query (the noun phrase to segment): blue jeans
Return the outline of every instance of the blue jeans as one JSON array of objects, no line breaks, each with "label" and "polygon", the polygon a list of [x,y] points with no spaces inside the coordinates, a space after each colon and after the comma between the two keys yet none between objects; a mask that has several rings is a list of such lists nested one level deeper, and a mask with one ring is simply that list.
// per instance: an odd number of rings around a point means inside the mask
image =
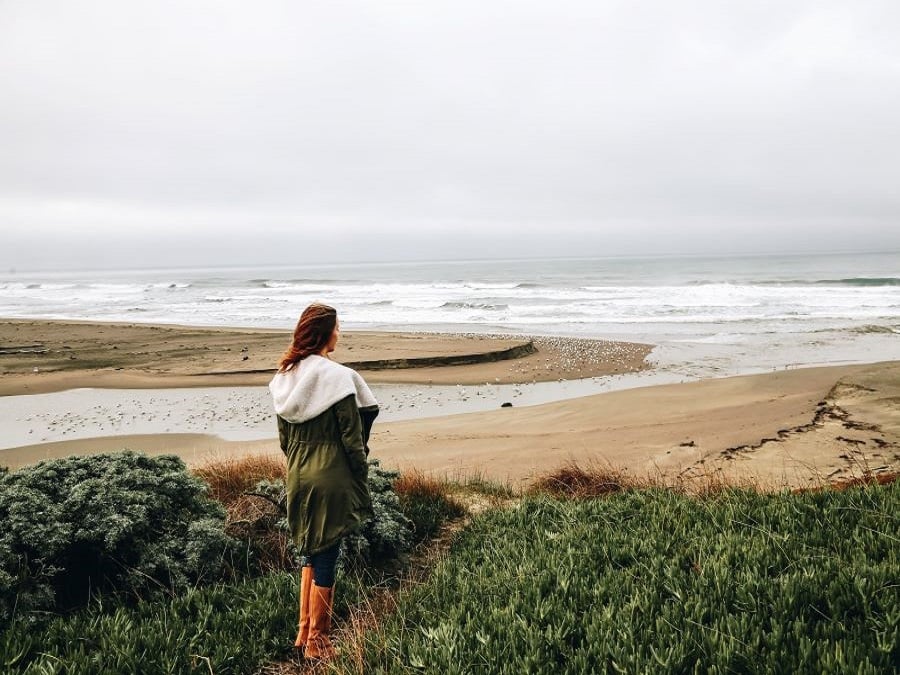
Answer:
[{"label": "blue jeans", "polygon": [[306,558],[306,563],[313,567],[313,579],[316,586],[323,587],[333,587],[335,582],[336,565],[340,550],[340,541],[333,546],[320,552],[311,555]]}]

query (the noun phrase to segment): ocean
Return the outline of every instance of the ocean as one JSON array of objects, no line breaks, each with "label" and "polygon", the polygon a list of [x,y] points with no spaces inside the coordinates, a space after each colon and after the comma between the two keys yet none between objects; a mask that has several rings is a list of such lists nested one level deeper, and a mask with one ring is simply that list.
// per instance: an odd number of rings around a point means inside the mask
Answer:
[{"label": "ocean", "polygon": [[276,328],[291,328],[304,305],[317,300],[337,307],[344,329],[435,331],[569,335],[640,341],[660,345],[653,355],[671,366],[694,364],[706,374],[726,374],[793,366],[900,358],[900,252],[883,253],[724,257],[681,257],[506,260],[68,272],[10,272],[0,275],[0,316]]}]

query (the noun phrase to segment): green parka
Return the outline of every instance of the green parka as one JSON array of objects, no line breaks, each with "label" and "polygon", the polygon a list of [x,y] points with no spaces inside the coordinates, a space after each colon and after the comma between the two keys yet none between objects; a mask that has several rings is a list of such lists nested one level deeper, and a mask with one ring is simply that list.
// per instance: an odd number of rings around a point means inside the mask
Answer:
[{"label": "green parka", "polygon": [[[378,410],[377,406],[358,409],[355,396],[351,394],[338,402],[321,414],[303,423],[291,423],[278,415],[280,445],[287,457],[287,502],[288,520],[294,541],[303,555],[310,555],[331,547],[345,535],[355,530],[373,514],[367,482],[368,430]],[[364,425],[363,415],[368,423]]]},{"label": "green parka", "polygon": [[368,466],[367,461],[369,432],[378,410],[377,400],[359,373],[320,355],[309,355],[286,370],[278,370],[269,385],[277,418],[280,445],[287,458],[287,516],[294,540],[302,555],[311,555],[329,548],[373,514],[367,481]]}]

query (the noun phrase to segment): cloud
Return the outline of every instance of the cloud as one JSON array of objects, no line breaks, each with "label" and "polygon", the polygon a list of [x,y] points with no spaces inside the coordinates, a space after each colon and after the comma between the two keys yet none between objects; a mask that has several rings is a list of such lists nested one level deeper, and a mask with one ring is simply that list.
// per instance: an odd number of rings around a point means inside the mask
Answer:
[{"label": "cloud", "polygon": [[[650,250],[654,253],[797,247],[900,248],[895,177],[900,174],[900,144],[895,121],[900,115],[900,9],[887,2],[688,3],[567,2],[294,3],[260,2],[67,3],[39,1],[0,5],[0,88],[9,102],[0,111],[0,228],[21,243],[0,255],[0,265],[35,263],[32,241],[61,247],[43,260],[95,255],[77,242],[100,237],[125,251],[140,248],[161,261],[190,246],[197,261],[286,255],[277,242],[310,241],[330,255],[390,258],[480,255],[487,245],[523,255]],[[211,253],[196,241],[242,242]]]}]

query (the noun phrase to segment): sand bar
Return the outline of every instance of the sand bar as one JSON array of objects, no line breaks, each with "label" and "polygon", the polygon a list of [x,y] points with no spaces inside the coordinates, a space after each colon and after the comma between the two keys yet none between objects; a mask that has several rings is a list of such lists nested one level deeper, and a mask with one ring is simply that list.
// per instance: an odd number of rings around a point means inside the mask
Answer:
[{"label": "sand bar", "polygon": [[[87,387],[138,389],[168,387],[265,385],[271,377],[275,364],[290,342],[290,331],[230,328],[205,328],[165,325],[9,319],[0,319],[0,396],[40,393]],[[363,332],[344,332],[334,358],[361,371],[370,382],[428,384],[465,384],[539,382],[595,377],[640,371],[648,366],[645,359],[653,347],[645,344],[562,338],[453,334]]]}]

